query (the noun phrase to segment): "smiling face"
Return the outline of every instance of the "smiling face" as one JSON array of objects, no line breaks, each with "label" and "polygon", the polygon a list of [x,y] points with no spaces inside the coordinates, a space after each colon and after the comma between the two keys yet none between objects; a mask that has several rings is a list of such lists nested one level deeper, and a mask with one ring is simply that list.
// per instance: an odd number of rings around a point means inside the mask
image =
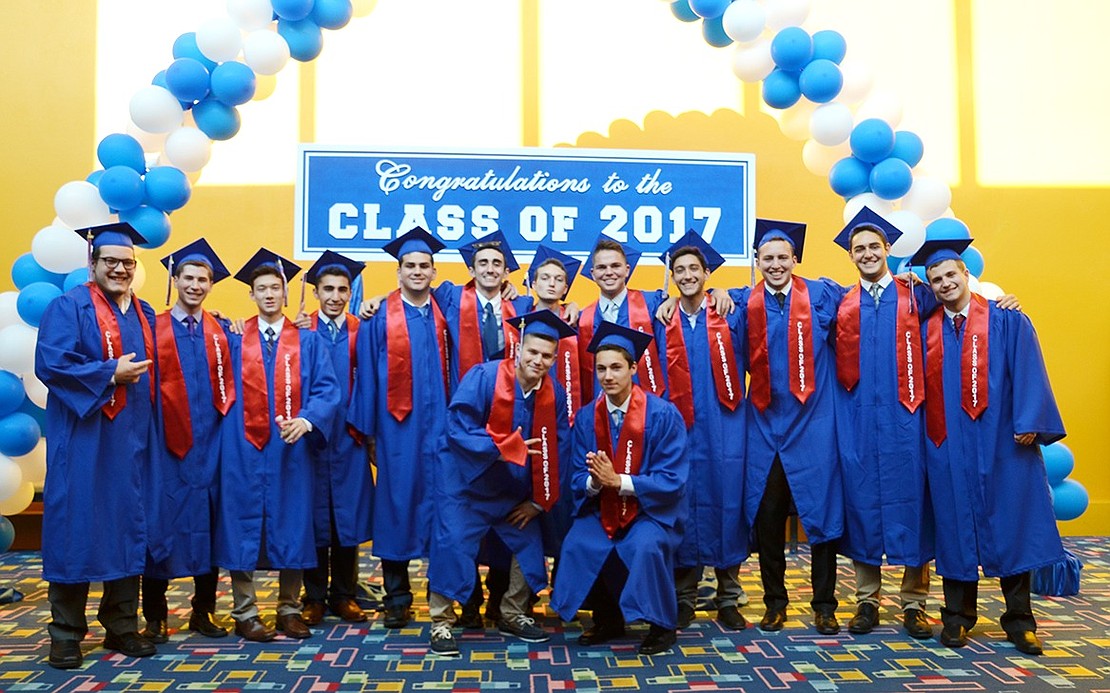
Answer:
[{"label": "smiling face", "polygon": [[863,230],[854,234],[850,241],[850,254],[852,261],[857,268],[862,279],[872,282],[877,281],[888,273],[887,258],[890,246],[879,233],[869,230]]},{"label": "smiling face", "polygon": [[319,276],[313,292],[319,303],[321,312],[331,319],[337,318],[344,313],[350,300],[351,294],[350,280],[346,275],[339,273],[324,273]]},{"label": "smiling face", "polygon": [[550,369],[556,357],[557,349],[557,342],[541,335],[529,334],[522,339],[519,354],[517,358],[516,372],[517,378],[523,390],[527,391],[533,389]]},{"label": "smiling face", "polygon": [[397,273],[398,281],[403,293],[411,300],[415,298],[422,299],[427,293],[436,276],[436,268],[431,254],[420,252],[411,252],[402,256],[399,262]]},{"label": "smiling face", "polygon": [[618,250],[602,249],[595,252],[592,260],[591,277],[598,286],[603,296],[610,299],[615,298],[624,290],[631,269],[626,257]]},{"label": "smiling face", "polygon": [[969,272],[963,262],[955,259],[946,259],[927,268],[926,273],[929,284],[938,300],[942,302],[947,309],[954,312],[959,312],[966,306],[970,299]]},{"label": "smiling face", "polygon": [[767,286],[774,292],[784,288],[790,283],[794,267],[796,263],[793,247],[787,241],[780,239],[775,239],[762,244],[757,250],[757,266]]},{"label": "smiling face", "polygon": [[275,270],[261,273],[254,277],[251,282],[250,297],[258,308],[259,316],[268,322],[273,322],[281,315],[285,296],[285,283]]},{"label": "smiling face", "polygon": [[136,261],[134,255],[134,248],[126,246],[104,245],[98,248],[92,266],[94,281],[107,297],[117,299],[128,293],[135,275]]},{"label": "smiling face", "polygon": [[487,297],[493,297],[500,292],[502,283],[508,278],[508,272],[504,256],[500,250],[493,248],[484,248],[474,253],[472,265],[469,269],[470,275],[474,278],[476,287]]},{"label": "smiling face", "polygon": [[211,269],[203,264],[190,262],[179,266],[173,281],[177,294],[177,305],[188,313],[193,314],[200,310],[204,301],[209,294],[213,286]]},{"label": "smiling face", "polygon": [[620,405],[627,399],[631,392],[633,375],[636,371],[633,363],[630,363],[630,356],[624,349],[601,346],[595,355],[595,371],[599,384],[609,400],[615,405]]},{"label": "smiling face", "polygon": [[694,253],[689,252],[676,256],[672,261],[672,277],[680,293],[683,298],[692,299],[700,298],[703,293],[709,274],[700,258]]}]

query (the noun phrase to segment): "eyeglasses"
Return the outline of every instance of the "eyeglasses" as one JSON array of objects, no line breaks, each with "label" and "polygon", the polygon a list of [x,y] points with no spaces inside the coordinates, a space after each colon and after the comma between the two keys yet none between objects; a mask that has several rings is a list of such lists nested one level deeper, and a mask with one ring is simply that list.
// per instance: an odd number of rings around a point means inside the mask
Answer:
[{"label": "eyeglasses", "polygon": [[102,261],[109,270],[113,270],[122,265],[124,269],[130,271],[136,268],[137,261],[134,259],[125,259],[110,257],[100,257],[99,260]]}]

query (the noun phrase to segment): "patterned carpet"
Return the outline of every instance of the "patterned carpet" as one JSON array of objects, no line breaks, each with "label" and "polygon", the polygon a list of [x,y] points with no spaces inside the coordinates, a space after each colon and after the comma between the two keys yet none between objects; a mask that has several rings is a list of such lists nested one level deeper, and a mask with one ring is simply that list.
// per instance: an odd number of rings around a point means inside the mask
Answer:
[{"label": "patterned carpet", "polygon": [[[14,552],[0,556],[0,588],[13,587],[26,595],[22,602],[0,606],[0,691],[207,691],[279,691],[286,693],[341,691],[477,693],[481,691],[661,691],[1030,691],[1073,690],[1110,692],[1110,538],[1067,539],[1067,547],[1085,563],[1081,595],[1065,599],[1034,598],[1034,606],[1046,654],[1033,659],[1016,652],[996,625],[1002,603],[996,580],[983,580],[980,593],[981,617],[968,648],[948,650],[934,640],[914,641],[901,631],[893,603],[883,602],[881,626],[867,636],[822,636],[813,631],[808,605],[808,553],[805,546],[788,561],[788,582],[793,602],[785,631],[774,633],[725,631],[713,619],[713,611],[701,611],[671,653],[653,657],[638,657],[636,647],[646,628],[633,627],[626,639],[593,649],[576,645],[581,623],[562,624],[547,611],[539,620],[553,634],[549,643],[527,644],[500,636],[495,629],[460,632],[461,659],[442,659],[428,655],[427,605],[418,597],[418,619],[408,629],[386,631],[378,613],[366,624],[346,624],[330,616],[308,641],[281,637],[269,644],[248,643],[234,636],[208,640],[184,630],[192,581],[173,581],[169,592],[171,639],[153,658],[133,659],[100,648],[103,632],[90,609],[93,630],[84,644],[85,663],[82,669],[64,672],[46,666],[48,608],[38,553]],[[742,610],[751,622],[761,617],[760,583],[754,559],[743,568],[740,579],[752,603]],[[844,627],[855,609],[850,601],[851,567],[842,558],[840,570],[840,621]],[[258,584],[260,605],[272,607],[276,591],[275,573]],[[224,613],[230,608],[229,583],[223,576],[219,604]],[[376,561],[363,551],[363,577],[375,577]],[[414,565],[414,590],[424,593],[423,567]],[[886,588],[894,590],[900,571],[883,571]],[[89,601],[94,606],[99,595],[95,585]],[[939,593],[939,579],[934,578],[934,593]]]}]

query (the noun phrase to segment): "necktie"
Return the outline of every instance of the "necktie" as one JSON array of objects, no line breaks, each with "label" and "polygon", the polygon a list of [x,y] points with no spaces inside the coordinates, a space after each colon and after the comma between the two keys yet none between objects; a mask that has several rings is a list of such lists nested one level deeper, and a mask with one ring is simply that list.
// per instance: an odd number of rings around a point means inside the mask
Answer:
[{"label": "necktie", "polygon": [[429,306],[427,304],[417,307],[420,314],[421,318],[427,318],[429,313]]},{"label": "necktie", "polygon": [[615,449],[619,441],[624,415],[623,411],[619,409],[615,409],[610,413],[611,423],[611,430],[612,446]]},{"label": "necktie", "polygon": [[329,321],[325,324],[327,324],[330,339],[333,343],[337,340],[338,329],[334,321]]},{"label": "necktie", "polygon": [[882,286],[877,283],[873,283],[870,288],[870,292],[876,306],[878,306],[883,289]]},{"label": "necktie", "polygon": [[783,308],[785,301],[785,294],[782,292],[775,292],[774,295],[780,309]]},{"label": "necktie", "polygon": [[184,321],[187,328],[190,336],[195,336],[196,330],[197,321],[195,317],[191,315],[187,315]]},{"label": "necktie", "polygon": [[499,351],[498,336],[498,326],[495,319],[493,310],[492,303],[486,303],[484,307],[481,331],[481,336],[483,348],[487,360],[492,358]]},{"label": "necktie", "polygon": [[274,343],[276,338],[276,334],[274,330],[270,325],[264,330],[266,348],[269,355],[274,351]]},{"label": "necktie", "polygon": [[617,322],[618,317],[619,307],[613,302],[609,302],[603,311],[603,317],[606,322]]},{"label": "necktie", "polygon": [[963,325],[965,321],[965,316],[958,314],[953,317],[953,324],[956,336],[960,336]]}]

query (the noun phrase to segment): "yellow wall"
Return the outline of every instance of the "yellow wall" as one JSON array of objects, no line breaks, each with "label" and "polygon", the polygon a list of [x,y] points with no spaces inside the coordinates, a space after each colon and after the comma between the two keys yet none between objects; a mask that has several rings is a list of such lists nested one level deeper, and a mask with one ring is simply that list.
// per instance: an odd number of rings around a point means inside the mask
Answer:
[{"label": "yellow wall", "polygon": [[[1038,329],[1053,383],[1070,435],[1066,442],[1078,459],[1073,476],[1088,488],[1093,503],[1083,518],[1060,526],[1068,534],[1110,534],[1110,439],[1104,424],[1110,416],[1110,311],[1100,303],[1106,289],[1101,274],[1110,261],[1110,247],[1101,228],[1110,213],[1110,191],[1103,187],[988,188],[975,184],[975,142],[965,137],[975,126],[970,108],[960,108],[962,183],[953,187],[953,209],[970,225],[987,262],[988,278],[1019,297]],[[0,291],[13,289],[8,271],[15,258],[28,251],[33,234],[53,219],[53,194],[62,183],[82,178],[95,167],[94,102],[95,0],[68,0],[63,3],[12,3],[0,32],[5,68],[0,74],[4,166],[0,174],[4,232],[0,245]],[[748,119],[732,111],[678,114],[652,113],[643,124],[617,120],[606,133],[583,133],[573,146],[748,151],[756,153],[759,215],[804,221],[811,227],[802,273],[851,281],[854,272],[840,251],[825,241],[841,227],[842,201],[801,165],[801,143],[784,138],[771,117],[757,113],[757,87],[748,86],[743,100]],[[237,267],[261,244],[285,250],[291,246],[293,197],[292,186],[199,187],[188,206],[173,215],[174,234],[168,247],[177,247],[204,234],[232,267]],[[212,303],[234,315],[249,311],[243,286],[228,282],[216,288]],[[150,276],[143,294],[158,306],[163,299],[165,274],[156,263],[162,253],[153,250],[142,255]],[[368,291],[393,288],[393,270],[367,272]],[[662,284],[661,269],[649,266],[636,274],[633,284],[649,288]],[[747,284],[747,271],[732,268],[714,278],[718,285]],[[443,266],[439,278],[463,278],[459,267]],[[588,288],[583,281],[571,297],[587,301]],[[960,74],[968,74],[969,52],[960,52]],[[534,125],[536,116],[526,108],[525,121]]]}]

